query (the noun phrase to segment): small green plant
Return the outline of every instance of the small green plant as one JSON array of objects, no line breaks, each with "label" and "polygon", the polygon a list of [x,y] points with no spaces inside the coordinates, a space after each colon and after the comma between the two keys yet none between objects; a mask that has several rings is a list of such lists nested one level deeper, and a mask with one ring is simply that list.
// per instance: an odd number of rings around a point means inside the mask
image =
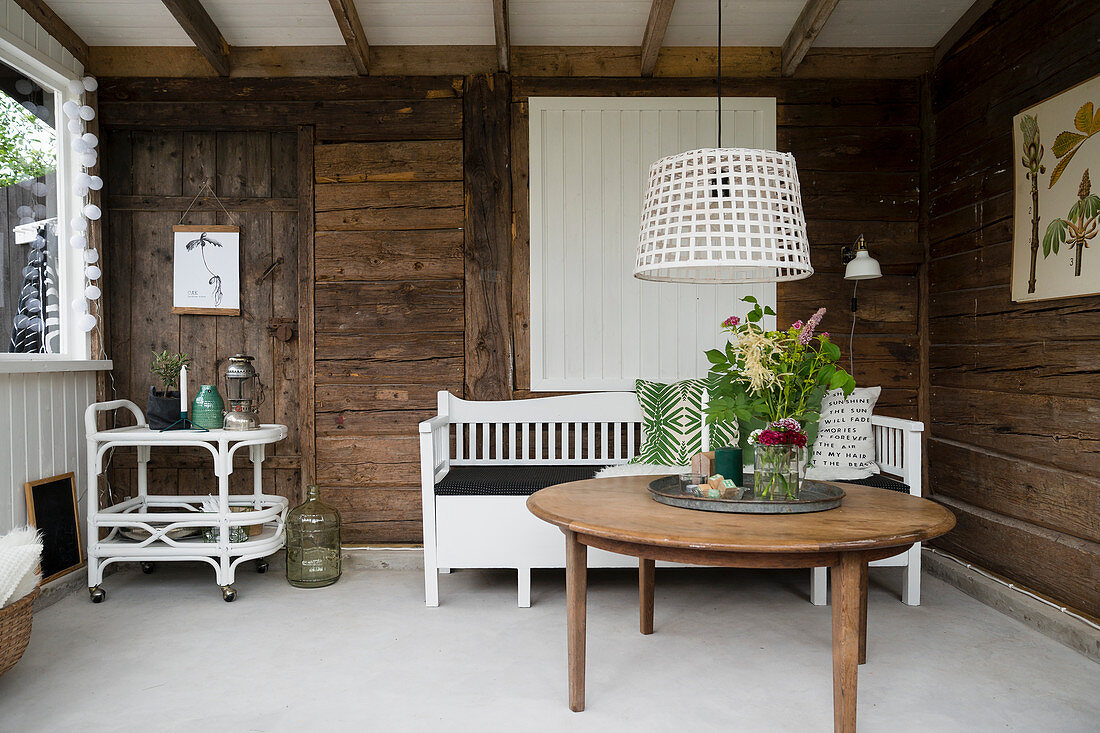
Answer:
[{"label": "small green plant", "polygon": [[152,365],[150,371],[159,378],[165,395],[174,387],[178,387],[178,383],[181,369],[185,366],[191,366],[191,357],[184,353],[171,354],[166,350],[160,353],[152,351]]}]

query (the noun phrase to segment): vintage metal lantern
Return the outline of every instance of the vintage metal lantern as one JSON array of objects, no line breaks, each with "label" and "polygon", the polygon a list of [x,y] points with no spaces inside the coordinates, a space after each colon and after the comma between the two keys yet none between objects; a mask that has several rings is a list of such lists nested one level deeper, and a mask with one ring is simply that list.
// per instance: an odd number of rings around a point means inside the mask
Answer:
[{"label": "vintage metal lantern", "polygon": [[263,401],[263,391],[253,364],[254,357],[242,354],[237,354],[229,358],[225,376],[226,393],[228,406],[224,421],[224,429],[239,431],[258,429],[260,424],[257,408]]},{"label": "vintage metal lantern", "polygon": [[341,575],[340,513],[320,500],[317,486],[310,485],[307,494],[307,501],[290,511],[286,523],[286,578],[292,586],[305,588],[326,586],[335,583]]}]

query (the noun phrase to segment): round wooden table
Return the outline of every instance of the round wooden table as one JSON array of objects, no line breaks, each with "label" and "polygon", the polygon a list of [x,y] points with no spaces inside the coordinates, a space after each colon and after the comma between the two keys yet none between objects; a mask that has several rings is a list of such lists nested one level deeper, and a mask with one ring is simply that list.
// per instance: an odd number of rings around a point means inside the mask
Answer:
[{"label": "round wooden table", "polygon": [[840,508],[817,513],[764,515],[732,514],[688,510],[657,503],[646,489],[653,475],[572,482],[547,488],[528,497],[527,506],[534,515],[561,528],[566,540],[569,707],[576,712],[584,709],[587,546],[639,557],[640,632],[652,633],[655,560],[714,566],[748,568],[832,568],[832,599],[834,730],[840,733],[856,731],[857,666],[865,661],[867,576],[868,562],[899,554],[914,544],[944,534],[955,525],[954,515],[939,504],[918,497],[882,489],[843,484],[846,495]]}]

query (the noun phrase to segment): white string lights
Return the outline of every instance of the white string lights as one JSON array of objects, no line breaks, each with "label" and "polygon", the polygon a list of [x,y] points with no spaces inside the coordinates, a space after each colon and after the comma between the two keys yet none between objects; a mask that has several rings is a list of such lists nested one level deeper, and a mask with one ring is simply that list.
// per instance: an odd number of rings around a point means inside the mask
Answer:
[{"label": "white string lights", "polygon": [[71,80],[68,84],[68,90],[76,99],[66,100],[62,106],[62,112],[68,120],[67,128],[72,137],[70,146],[82,170],[73,176],[73,192],[80,201],[77,212],[70,221],[71,236],[69,242],[74,251],[79,252],[84,266],[85,286],[80,297],[73,300],[72,309],[77,318],[77,326],[85,333],[91,332],[99,324],[97,303],[103,291],[97,283],[102,276],[102,269],[96,264],[99,260],[99,252],[88,248],[89,241],[87,235],[90,221],[97,221],[103,216],[100,207],[85,201],[90,191],[102,190],[103,182],[99,176],[89,174],[86,169],[92,168],[97,164],[99,139],[94,133],[84,131],[84,124],[95,119],[95,110],[90,106],[82,104],[84,93],[97,91],[98,83],[93,77],[88,76],[80,80]]}]

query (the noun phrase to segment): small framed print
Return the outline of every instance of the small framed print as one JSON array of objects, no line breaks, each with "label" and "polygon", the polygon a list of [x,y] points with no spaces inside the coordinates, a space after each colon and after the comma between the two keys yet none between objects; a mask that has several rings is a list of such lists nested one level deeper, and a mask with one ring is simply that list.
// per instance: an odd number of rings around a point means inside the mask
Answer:
[{"label": "small framed print", "polygon": [[173,313],[207,315],[240,315],[240,227],[226,225],[178,225],[173,227],[174,244],[173,273]]}]

